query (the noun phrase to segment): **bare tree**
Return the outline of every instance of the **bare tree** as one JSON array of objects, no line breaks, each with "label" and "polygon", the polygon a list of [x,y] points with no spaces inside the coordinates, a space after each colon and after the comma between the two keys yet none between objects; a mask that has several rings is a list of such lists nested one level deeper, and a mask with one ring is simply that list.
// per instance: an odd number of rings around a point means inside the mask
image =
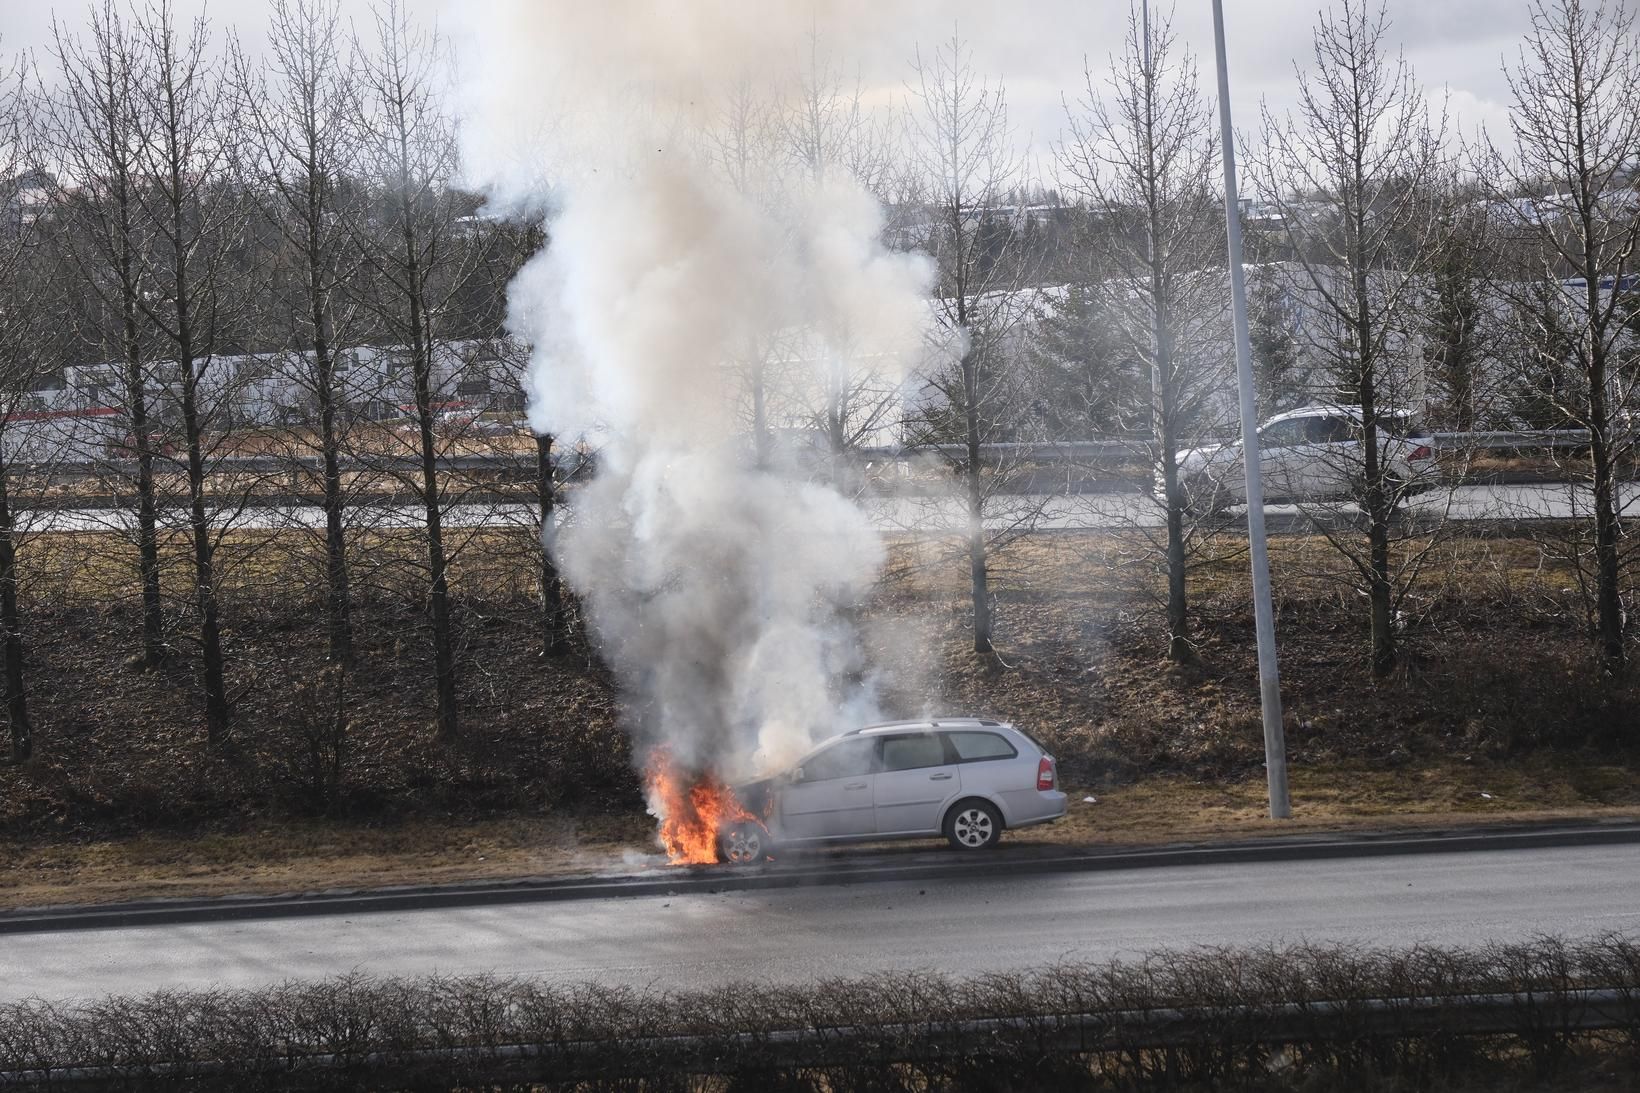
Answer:
[{"label": "bare tree", "polygon": [[[1423,312],[1431,265],[1443,246],[1431,201],[1449,166],[1444,149],[1444,118],[1432,123],[1427,101],[1405,59],[1388,51],[1386,14],[1365,0],[1344,0],[1336,13],[1323,12],[1313,35],[1313,69],[1300,71],[1297,115],[1278,118],[1265,111],[1266,146],[1253,171],[1259,198],[1280,212],[1300,276],[1294,288],[1312,314],[1306,341],[1328,365],[1341,400],[1358,406],[1358,433],[1337,448],[1350,465],[1336,469],[1357,481],[1367,527],[1365,549],[1359,549],[1347,533],[1316,523],[1353,566],[1370,603],[1373,670],[1382,675],[1397,662],[1395,608],[1409,583],[1391,574],[1392,517],[1409,484],[1395,479],[1385,454],[1394,402],[1411,394],[1405,367],[1395,367],[1410,351],[1415,317]],[[1279,467],[1273,489],[1284,492]]]},{"label": "bare tree", "polygon": [[119,365],[97,397],[120,402],[128,437],[113,450],[134,457],[135,533],[141,590],[143,633],[142,662],[151,669],[165,659],[166,647],[158,549],[152,397],[141,303],[146,287],[144,259],[152,232],[141,205],[149,120],[139,109],[138,94],[153,78],[135,38],[112,0],[91,7],[82,37],[54,22],[51,51],[58,68],[57,83],[40,95],[37,159],[41,177],[51,180],[51,214],[57,241],[97,305],[98,327],[85,341]]},{"label": "bare tree", "polygon": [[1517,310],[1541,373],[1531,384],[1565,424],[1588,429],[1592,493],[1594,626],[1600,658],[1611,672],[1622,672],[1626,664],[1626,620],[1621,590],[1623,529],[1617,488],[1619,463],[1634,445],[1629,416],[1635,405],[1634,330],[1638,305],[1630,287],[1640,235],[1640,205],[1635,196],[1635,169],[1640,160],[1640,56],[1636,52],[1636,13],[1632,7],[1591,5],[1579,0],[1533,0],[1527,40],[1515,64],[1505,69],[1513,97],[1511,154],[1489,147],[1480,175],[1492,183],[1494,200],[1513,203],[1517,194],[1532,194],[1530,215],[1514,218],[1520,236],[1537,260],[1518,291]]},{"label": "bare tree", "polygon": [[1442,426],[1462,432],[1474,431],[1489,409],[1490,383],[1485,364],[1501,355],[1497,341],[1496,267],[1491,254],[1490,226],[1484,210],[1476,207],[1470,187],[1450,187],[1440,198],[1437,215],[1442,219],[1439,235],[1443,243],[1433,262],[1431,277],[1432,300],[1423,335],[1431,400]]},{"label": "bare tree", "polygon": [[397,0],[389,0],[374,11],[374,39],[369,48],[360,47],[359,95],[356,112],[361,159],[380,203],[370,214],[351,221],[376,281],[371,304],[381,330],[404,353],[410,373],[417,472],[412,482],[424,516],[427,557],[428,598],[435,665],[436,719],[440,734],[451,739],[459,734],[455,637],[443,519],[444,500],[438,468],[436,338],[441,306],[458,281],[449,267],[456,261],[454,220],[465,210],[449,185],[457,165],[452,121],[443,109],[434,84],[441,43],[437,36],[415,27]]},{"label": "bare tree", "polygon": [[1248,269],[1248,302],[1251,352],[1255,383],[1256,405],[1262,417],[1293,408],[1301,404],[1313,379],[1299,330],[1299,310],[1290,293],[1290,286],[1281,272],[1266,265]]},{"label": "bare tree", "polygon": [[811,34],[795,78],[795,88],[776,120],[792,156],[804,172],[816,180],[833,170],[841,170],[864,188],[884,200],[893,183],[896,166],[889,147],[889,136],[884,119],[875,116],[865,102],[863,85],[857,73],[852,81],[835,58],[827,52],[818,34]]},{"label": "bare tree", "polygon": [[912,175],[926,219],[920,241],[937,263],[933,313],[934,354],[948,363],[928,376],[930,401],[910,427],[912,441],[952,443],[962,454],[954,460],[963,480],[975,652],[993,651],[993,617],[988,568],[987,509],[1003,475],[987,474],[981,444],[1010,439],[1030,401],[1019,388],[1024,378],[1018,337],[1035,301],[1030,253],[1022,244],[1022,210],[1013,204],[1024,167],[1014,146],[1004,86],[987,83],[974,69],[970,49],[956,33],[928,53],[916,52],[906,117],[906,141]]},{"label": "bare tree", "polygon": [[25,684],[25,648],[18,589],[17,551],[18,541],[12,484],[14,461],[28,457],[26,428],[19,419],[21,404],[40,377],[43,304],[51,287],[41,278],[38,264],[29,261],[35,222],[23,188],[29,179],[24,152],[25,88],[20,60],[12,71],[0,72],[0,433],[0,653],[11,762],[22,763],[33,754],[33,737]]},{"label": "bare tree", "polygon": [[235,242],[244,202],[228,178],[225,88],[212,54],[208,23],[201,17],[182,28],[170,0],[155,0],[135,26],[137,39],[147,56],[149,79],[136,93],[137,109],[151,138],[142,148],[145,183],[138,191],[138,203],[154,230],[153,246],[143,253],[143,278],[152,289],[138,295],[139,306],[160,337],[175,368],[186,464],[195,603],[199,617],[202,677],[209,740],[224,742],[231,718],[221,632],[216,553],[219,538],[207,505],[207,462],[223,433],[207,436],[209,424],[223,425],[224,399],[205,388],[206,371],[216,353],[223,312],[238,305],[223,293],[228,247]]},{"label": "bare tree", "polygon": [[[718,114],[703,134],[707,157],[743,199],[775,214],[784,200],[780,167],[777,161],[776,116],[765,89],[744,76],[732,83]],[[777,369],[786,343],[779,333],[750,327],[737,357],[731,365],[742,377],[745,396],[745,412],[757,467],[767,467],[774,455],[774,422],[779,413],[773,403],[780,396]]]},{"label": "bare tree", "polygon": [[1085,72],[1084,99],[1074,108],[1067,104],[1068,134],[1057,151],[1063,172],[1103,227],[1101,265],[1110,275],[1090,278],[1128,353],[1147,369],[1151,435],[1143,453],[1154,473],[1165,530],[1166,609],[1170,659],[1180,662],[1194,661],[1187,597],[1187,568],[1196,532],[1188,483],[1181,479],[1180,451],[1207,426],[1223,424],[1229,367],[1223,348],[1228,296],[1216,253],[1222,238],[1212,186],[1219,163],[1214,118],[1198,87],[1194,59],[1187,51],[1177,56],[1169,16],[1144,25],[1130,6],[1124,56],[1113,61],[1108,94],[1101,94],[1090,69]]},{"label": "bare tree", "polygon": [[354,154],[355,75],[336,0],[273,0],[266,67],[248,59],[236,44],[233,53],[237,112],[248,122],[240,166],[267,219],[274,225],[294,268],[297,299],[278,302],[291,318],[297,354],[293,377],[315,402],[322,473],[327,628],[330,657],[343,663],[352,658],[352,624],[341,466],[343,392],[337,378],[339,338],[344,345],[351,325],[344,288],[359,268],[358,250],[344,224],[359,199],[347,176]]},{"label": "bare tree", "polygon": [[[779,134],[798,170],[800,186],[818,187],[843,177],[885,201],[894,182],[895,162],[889,151],[885,120],[874,115],[866,104],[860,77],[849,78],[840,64],[824,48],[818,34],[809,35],[791,91],[776,119]],[[833,327],[810,332],[809,345],[803,352],[820,357],[817,384],[799,394],[800,415],[821,431],[830,454],[830,475],[834,486],[857,485],[847,454],[880,439],[883,431],[897,423],[900,410],[899,385],[887,363],[862,353],[851,331]]]}]

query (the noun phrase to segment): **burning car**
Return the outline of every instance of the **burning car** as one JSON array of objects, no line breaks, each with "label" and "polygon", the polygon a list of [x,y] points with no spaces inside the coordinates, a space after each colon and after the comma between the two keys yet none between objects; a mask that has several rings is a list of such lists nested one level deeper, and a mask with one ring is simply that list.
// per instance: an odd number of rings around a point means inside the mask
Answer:
[{"label": "burning car", "polygon": [[743,865],[765,859],[775,847],[896,838],[944,837],[959,850],[978,850],[994,846],[1005,830],[1053,821],[1066,814],[1066,795],[1058,789],[1055,761],[1029,734],[1006,722],[976,718],[942,718],[879,724],[853,730],[821,744],[787,772],[732,788],[735,807],[716,827],[716,853],[719,861]]}]

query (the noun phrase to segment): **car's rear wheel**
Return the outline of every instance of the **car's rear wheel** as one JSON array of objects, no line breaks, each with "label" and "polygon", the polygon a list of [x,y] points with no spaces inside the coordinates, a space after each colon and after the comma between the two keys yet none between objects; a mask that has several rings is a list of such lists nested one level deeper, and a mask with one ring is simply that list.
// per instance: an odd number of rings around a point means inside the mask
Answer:
[{"label": "car's rear wheel", "polygon": [[947,816],[944,828],[946,837],[954,847],[964,850],[978,850],[995,846],[1003,830],[1002,818],[995,807],[986,802],[978,800],[964,800],[953,807]]},{"label": "car's rear wheel", "polygon": [[767,831],[759,824],[753,821],[739,821],[726,826],[720,832],[718,838],[719,862],[735,865],[749,865],[762,861],[770,852],[770,842]]}]

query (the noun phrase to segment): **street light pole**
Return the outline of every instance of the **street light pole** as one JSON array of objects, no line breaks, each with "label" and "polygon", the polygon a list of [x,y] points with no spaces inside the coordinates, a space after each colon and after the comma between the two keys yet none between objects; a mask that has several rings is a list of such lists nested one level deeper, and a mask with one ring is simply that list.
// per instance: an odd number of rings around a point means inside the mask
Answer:
[{"label": "street light pole", "polygon": [[1243,260],[1233,132],[1229,94],[1222,0],[1212,0],[1225,192],[1224,198],[1238,378],[1249,541],[1255,616],[1258,664],[1270,814],[1273,819],[1289,819],[1291,814],[1269,572]]},{"label": "street light pole", "polygon": [[[1167,443],[1168,418],[1162,368],[1163,341],[1161,287],[1156,271],[1156,210],[1155,205],[1156,175],[1154,133],[1154,107],[1155,87],[1149,5],[1149,0],[1141,0],[1143,48],[1144,124],[1146,209],[1147,268],[1150,272],[1150,290],[1152,355],[1150,364],[1152,433],[1157,446],[1152,470],[1163,474],[1165,483],[1169,477],[1164,461],[1173,458],[1172,446]],[[1178,501],[1170,496],[1164,499],[1171,508]]]}]

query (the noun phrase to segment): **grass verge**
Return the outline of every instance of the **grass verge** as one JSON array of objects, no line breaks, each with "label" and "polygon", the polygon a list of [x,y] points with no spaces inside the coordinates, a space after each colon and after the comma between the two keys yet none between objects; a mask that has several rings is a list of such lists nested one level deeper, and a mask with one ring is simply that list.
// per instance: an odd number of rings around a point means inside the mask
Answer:
[{"label": "grass verge", "polygon": [[[310,820],[250,831],[192,836],[152,834],[125,839],[92,841],[18,840],[0,843],[0,908],[468,882],[667,868],[653,845],[651,821],[639,812],[609,814],[559,815],[439,822],[421,819],[390,825]],[[1393,771],[1367,763],[1293,770],[1294,818],[1281,822],[1269,820],[1262,780],[1202,781],[1172,775],[1112,786],[1069,786],[1070,812],[1060,823],[1015,832],[1007,844],[1072,847],[1138,846],[1314,833],[1436,828],[1467,825],[1640,818],[1640,789],[1627,769],[1550,754],[1507,763],[1449,762]],[[940,843],[901,843],[908,851],[938,847]]]}]

